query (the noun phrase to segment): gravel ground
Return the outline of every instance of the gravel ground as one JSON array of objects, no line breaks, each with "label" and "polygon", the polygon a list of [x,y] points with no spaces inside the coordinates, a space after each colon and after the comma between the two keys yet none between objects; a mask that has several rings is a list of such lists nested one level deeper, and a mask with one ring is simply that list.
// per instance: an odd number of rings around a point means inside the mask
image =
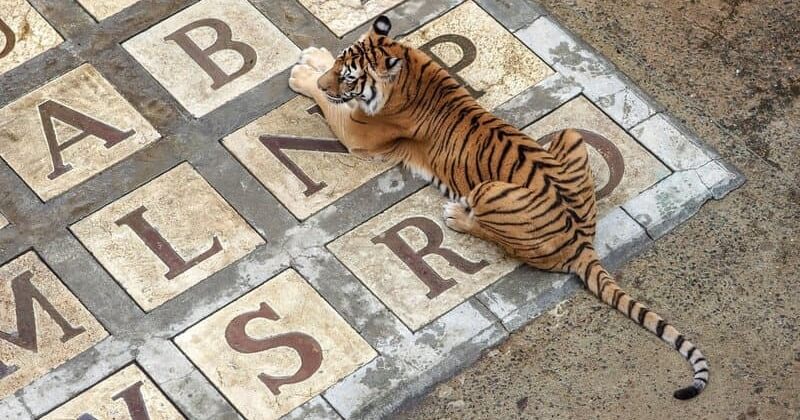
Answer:
[{"label": "gravel ground", "polygon": [[684,403],[670,397],[673,390],[690,382],[690,371],[685,361],[655,338],[587,294],[579,294],[516,333],[505,345],[488,353],[481,361],[397,415],[402,419],[603,418],[673,418],[800,419],[800,289],[797,285],[800,269],[800,99],[800,2],[785,0],[675,0],[541,0],[548,11],[612,61],[634,81],[747,175],[748,183],[721,201],[707,203],[697,215],[617,271],[623,286],[676,325],[704,350],[712,366],[712,383],[699,398]]}]

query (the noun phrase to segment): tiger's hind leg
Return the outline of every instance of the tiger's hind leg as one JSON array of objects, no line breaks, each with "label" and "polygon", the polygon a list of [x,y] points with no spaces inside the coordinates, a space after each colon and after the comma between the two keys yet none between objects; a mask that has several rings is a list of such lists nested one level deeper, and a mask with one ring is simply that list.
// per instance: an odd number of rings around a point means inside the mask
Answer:
[{"label": "tiger's hind leg", "polygon": [[[554,188],[546,188],[536,191],[520,185],[496,181],[479,183],[470,193],[464,203],[457,202],[446,204],[445,209],[445,222],[451,229],[472,235],[497,244],[511,255],[521,259],[539,269],[555,271],[565,271],[562,262],[573,246],[564,246],[580,223],[575,221],[572,213],[567,208]],[[586,232],[590,243],[593,232]]]},{"label": "tiger's hind leg", "polygon": [[[505,207],[510,208],[513,200],[526,192],[531,192],[527,188],[514,184],[496,181],[487,181],[476,186],[467,197],[457,201],[451,201],[444,205],[444,214],[445,224],[451,229],[461,233],[465,233],[503,245],[503,240],[507,238],[498,230],[496,226],[492,226],[491,214],[501,210]],[[519,215],[511,215],[511,219],[517,219]]]}]

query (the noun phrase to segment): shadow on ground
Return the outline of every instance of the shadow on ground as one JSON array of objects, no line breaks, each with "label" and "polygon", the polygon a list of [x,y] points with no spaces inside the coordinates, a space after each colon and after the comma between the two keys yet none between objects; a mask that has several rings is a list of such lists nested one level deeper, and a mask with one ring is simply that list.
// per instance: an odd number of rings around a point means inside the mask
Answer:
[{"label": "shadow on ground", "polygon": [[652,336],[587,294],[580,294],[512,336],[505,345],[488,353],[478,364],[433,390],[430,395],[398,416],[409,419],[448,418],[673,418],[677,417],[798,419],[800,409],[800,289],[797,285],[800,262],[800,58],[800,3],[791,1],[697,0],[662,1],[542,0],[548,11],[614,62],[625,73],[745,174],[748,183],[719,202],[709,202],[698,214],[619,270],[622,286],[677,325],[704,350],[712,366],[712,384],[697,400],[682,403],[670,397],[673,390],[690,382],[690,370],[684,360]]}]

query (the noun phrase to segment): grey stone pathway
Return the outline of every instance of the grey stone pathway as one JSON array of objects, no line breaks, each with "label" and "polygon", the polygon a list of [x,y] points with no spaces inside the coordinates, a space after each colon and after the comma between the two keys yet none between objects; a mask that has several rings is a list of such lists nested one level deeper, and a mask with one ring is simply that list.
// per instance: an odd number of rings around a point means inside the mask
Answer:
[{"label": "grey stone pathway", "polygon": [[296,97],[287,87],[289,69],[302,49],[315,44],[337,52],[364,32],[373,17],[385,12],[394,22],[394,35],[428,51],[462,80],[483,104],[538,139],[565,126],[587,130],[602,214],[596,246],[612,268],[693,215],[708,199],[720,199],[745,180],[600,57],[528,0],[425,1],[417,0],[204,0],[198,1],[0,0],[0,319],[0,419],[171,418],[370,418],[388,415],[402,403],[458,371],[520,327],[581,288],[575,279],[525,268],[485,243],[447,230],[441,220],[441,197],[404,171],[346,155],[308,99]]}]

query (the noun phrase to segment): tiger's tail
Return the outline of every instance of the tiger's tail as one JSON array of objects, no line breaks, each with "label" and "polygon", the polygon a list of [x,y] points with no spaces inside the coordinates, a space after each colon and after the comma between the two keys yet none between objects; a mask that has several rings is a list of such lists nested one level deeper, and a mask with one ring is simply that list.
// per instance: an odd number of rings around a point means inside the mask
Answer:
[{"label": "tiger's tail", "polygon": [[581,260],[574,271],[582,280],[588,289],[605,303],[613,307],[635,322],[653,333],[675,349],[688,360],[692,367],[694,373],[692,385],[675,391],[673,395],[676,399],[685,400],[690,399],[700,394],[708,383],[710,372],[708,362],[699,349],[689,341],[675,328],[656,313],[648,309],[619,287],[611,275],[603,268],[595,251],[587,248],[583,253]]}]

